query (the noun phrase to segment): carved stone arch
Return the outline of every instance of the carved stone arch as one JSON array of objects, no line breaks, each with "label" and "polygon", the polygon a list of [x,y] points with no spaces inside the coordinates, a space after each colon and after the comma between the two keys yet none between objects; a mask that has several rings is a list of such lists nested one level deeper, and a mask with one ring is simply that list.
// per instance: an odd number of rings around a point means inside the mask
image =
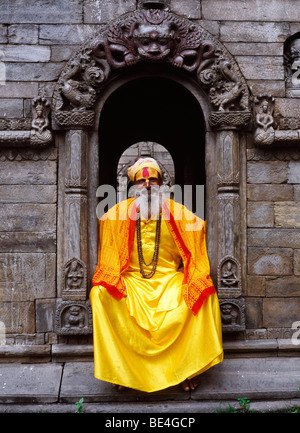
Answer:
[{"label": "carved stone arch", "polygon": [[103,31],[86,42],[81,49],[69,61],[63,70],[57,82],[53,96],[53,119],[58,127],[86,128],[93,126],[95,118],[94,106],[108,82],[125,70],[141,64],[162,65],[170,67],[178,73],[188,74],[190,79],[194,80],[205,92],[211,106],[211,122],[214,127],[232,126],[243,127],[250,121],[249,90],[246,82],[236,62],[224,46],[212,35],[200,26],[184,18],[161,9],[142,9],[119,18],[114,21]]},{"label": "carved stone arch", "polygon": [[[214,283],[218,287],[218,265],[225,256],[233,257],[239,265],[239,303],[244,304],[242,296],[245,292],[245,192],[245,157],[247,137],[251,121],[250,96],[247,84],[235,60],[220,42],[200,26],[186,19],[162,9],[140,9],[135,12],[127,14],[113,21],[101,32],[83,44],[81,49],[72,57],[64,68],[55,86],[52,108],[52,124],[60,151],[59,180],[59,203],[61,211],[59,217],[58,272],[58,287],[62,287],[70,259],[85,264],[87,269],[86,290],[81,292],[87,294],[97,259],[97,219],[95,209],[97,182],[97,161],[99,157],[98,127],[100,114],[106,99],[119,87],[136,77],[163,77],[174,80],[189,90],[197,100],[205,118],[206,142],[205,160],[207,184],[208,248],[211,264],[211,272]],[[86,301],[87,295],[80,294],[76,300]],[[76,333],[76,327],[72,325],[71,334]],[[67,300],[68,295],[66,290],[63,299]],[[67,326],[63,335],[69,333]],[[78,335],[83,332],[78,328]]]}]

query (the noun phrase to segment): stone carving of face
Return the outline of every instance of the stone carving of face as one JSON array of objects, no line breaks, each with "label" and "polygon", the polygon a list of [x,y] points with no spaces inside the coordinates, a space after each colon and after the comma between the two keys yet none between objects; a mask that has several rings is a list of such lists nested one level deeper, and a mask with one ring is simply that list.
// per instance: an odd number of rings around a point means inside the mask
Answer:
[{"label": "stone carving of face", "polygon": [[169,30],[169,26],[165,26],[147,25],[142,24],[134,31],[133,37],[136,43],[138,53],[140,57],[146,60],[156,62],[154,61],[159,61],[167,57],[170,53],[172,49],[174,41],[174,32]]}]

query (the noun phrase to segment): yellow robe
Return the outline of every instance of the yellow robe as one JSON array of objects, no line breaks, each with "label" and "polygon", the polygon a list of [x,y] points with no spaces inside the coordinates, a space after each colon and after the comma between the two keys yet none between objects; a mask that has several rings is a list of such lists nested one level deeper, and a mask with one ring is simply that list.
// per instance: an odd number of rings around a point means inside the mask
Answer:
[{"label": "yellow robe", "polygon": [[[126,287],[126,295],[119,300],[115,298],[102,286],[93,286],[90,295],[93,313],[94,345],[94,372],[96,378],[146,392],[154,392],[177,384],[188,378],[198,375],[223,360],[220,313],[217,293],[209,295],[196,315],[189,310],[184,300],[181,289],[184,276],[182,272],[177,272],[181,257],[166,222],[162,220],[160,249],[156,274],[149,280],[140,277],[136,238],[130,256],[129,267],[121,276]],[[141,223],[141,231],[145,263],[150,263],[153,254],[155,241],[155,222]],[[151,266],[145,268],[145,272],[150,271]]]}]

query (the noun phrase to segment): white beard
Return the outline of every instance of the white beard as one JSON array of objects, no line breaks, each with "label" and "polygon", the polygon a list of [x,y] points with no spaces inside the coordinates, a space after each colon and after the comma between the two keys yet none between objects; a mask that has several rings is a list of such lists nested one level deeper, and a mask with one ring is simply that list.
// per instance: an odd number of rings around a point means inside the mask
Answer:
[{"label": "white beard", "polygon": [[151,195],[148,194],[148,190],[145,188],[138,190],[136,194],[136,204],[140,211],[140,215],[142,219],[148,220],[151,215],[151,219],[158,219],[161,208],[160,201],[159,187],[151,186]]}]

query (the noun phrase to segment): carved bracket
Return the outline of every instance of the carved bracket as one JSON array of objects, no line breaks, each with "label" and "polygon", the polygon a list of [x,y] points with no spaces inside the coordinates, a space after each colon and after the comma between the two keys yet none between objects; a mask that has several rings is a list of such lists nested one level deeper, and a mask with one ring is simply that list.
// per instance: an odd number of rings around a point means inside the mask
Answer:
[{"label": "carved bracket", "polygon": [[27,147],[42,148],[48,146],[52,141],[52,133],[49,128],[50,123],[49,121],[50,103],[44,98],[38,97],[33,100],[32,109],[32,113],[33,115],[31,123],[31,130],[4,130],[0,131],[0,147]]},{"label": "carved bracket", "polygon": [[80,52],[71,59],[64,69],[55,89],[54,96],[53,117],[58,127],[88,128],[94,124],[94,108],[98,97],[107,81],[124,68],[130,68],[139,63],[152,64],[164,63],[175,69],[192,75],[198,84],[207,94],[212,106],[212,111],[220,114],[218,117],[211,115],[211,124],[218,126],[226,124],[233,124],[238,128],[248,124],[251,114],[249,107],[249,93],[247,85],[238,67],[230,54],[218,40],[201,27],[184,18],[168,12],[164,6],[166,2],[156,2],[160,4],[155,8],[154,2],[145,2],[147,6],[116,20],[96,37],[87,42]]}]

